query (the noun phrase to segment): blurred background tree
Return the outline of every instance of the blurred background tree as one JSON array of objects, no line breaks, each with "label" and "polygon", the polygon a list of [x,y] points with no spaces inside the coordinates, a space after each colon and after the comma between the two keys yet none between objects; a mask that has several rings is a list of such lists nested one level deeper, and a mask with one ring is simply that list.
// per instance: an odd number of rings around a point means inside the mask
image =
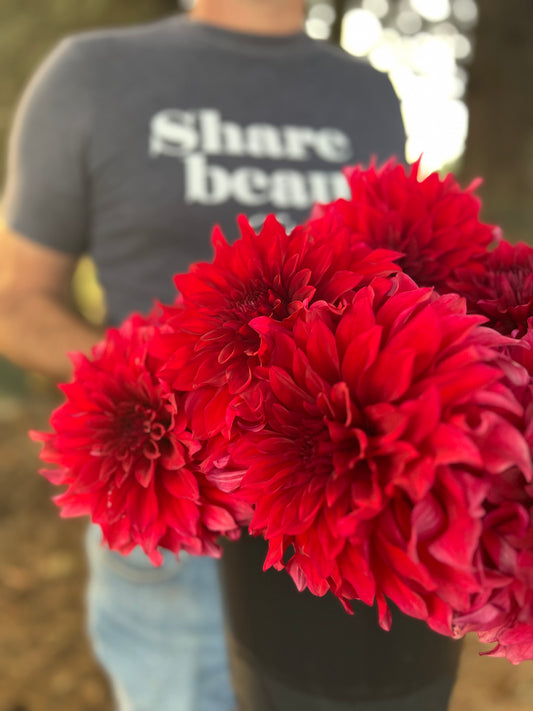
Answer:
[{"label": "blurred background tree", "polygon": [[469,179],[477,175],[483,176],[484,182],[480,190],[484,203],[483,215],[487,220],[501,225],[508,239],[533,243],[533,94],[528,87],[533,75],[533,44],[531,36],[533,25],[533,2],[529,0],[478,0],[479,14],[474,57],[470,69],[469,87],[467,96],[470,124],[460,177]]}]

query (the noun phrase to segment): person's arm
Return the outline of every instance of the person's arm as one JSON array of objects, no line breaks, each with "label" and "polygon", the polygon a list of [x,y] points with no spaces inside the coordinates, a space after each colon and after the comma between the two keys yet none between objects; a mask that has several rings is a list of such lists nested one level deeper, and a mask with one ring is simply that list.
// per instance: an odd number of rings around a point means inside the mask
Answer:
[{"label": "person's arm", "polygon": [[0,353],[20,366],[36,370],[62,380],[70,378],[71,365],[67,352],[82,351],[88,353],[101,334],[75,313],[70,297],[72,275],[79,259],[89,248],[90,175],[88,169],[88,155],[93,112],[88,68],[83,49],[78,40],[69,39],[60,43],[39,68],[27,87],[17,108],[8,146],[8,166],[0,226]]},{"label": "person's arm", "polygon": [[75,257],[40,245],[0,225],[0,353],[22,367],[35,370],[62,381],[69,380],[72,366],[67,353],[77,351],[89,353],[91,348],[101,337],[101,331],[83,321],[70,307],[70,288],[72,276],[77,261]]}]

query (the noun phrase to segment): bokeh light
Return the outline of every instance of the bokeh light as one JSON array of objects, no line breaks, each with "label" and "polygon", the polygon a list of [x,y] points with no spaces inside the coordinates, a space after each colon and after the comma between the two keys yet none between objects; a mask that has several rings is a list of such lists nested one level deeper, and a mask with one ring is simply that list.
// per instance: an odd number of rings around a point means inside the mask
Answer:
[{"label": "bokeh light", "polygon": [[341,44],[347,51],[357,56],[366,56],[378,42],[382,33],[382,27],[379,19],[371,11],[360,8],[349,10],[345,15],[342,23]]},{"label": "bokeh light", "polygon": [[336,16],[334,8],[328,2],[317,2],[310,7],[307,15],[306,26],[306,30],[309,35],[315,39],[325,40],[329,38],[331,34],[331,28]]},{"label": "bokeh light", "polygon": [[390,7],[388,0],[363,0],[362,4],[362,8],[372,13],[379,19],[384,17],[389,13]]},{"label": "bokeh light", "polygon": [[449,0],[410,0],[411,5],[415,11],[419,13],[422,17],[431,22],[438,22],[447,19],[451,12],[451,8]]},{"label": "bokeh light", "polygon": [[472,26],[476,24],[478,17],[478,9],[475,0],[454,0],[452,7],[453,13],[457,20],[465,25]]},{"label": "bokeh light", "polygon": [[464,151],[468,128],[468,111],[464,100],[468,78],[467,65],[473,54],[471,32],[477,22],[478,10],[475,0],[358,0],[352,0],[342,22],[341,44],[345,50],[368,61],[377,69],[388,74],[401,102],[408,140],[406,146],[406,158],[410,163],[422,155],[422,171],[426,173],[446,167],[458,160]]},{"label": "bokeh light", "polygon": [[422,20],[420,15],[412,10],[408,9],[399,12],[396,21],[396,25],[401,32],[405,34],[414,34],[421,31],[423,25]]}]

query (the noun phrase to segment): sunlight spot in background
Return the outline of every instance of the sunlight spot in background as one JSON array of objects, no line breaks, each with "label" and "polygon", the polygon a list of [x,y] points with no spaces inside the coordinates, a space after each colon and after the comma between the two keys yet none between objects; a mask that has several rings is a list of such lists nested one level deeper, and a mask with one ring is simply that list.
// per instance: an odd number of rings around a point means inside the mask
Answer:
[{"label": "sunlight spot in background", "polygon": [[451,8],[449,0],[411,0],[411,6],[424,18],[431,22],[437,22],[442,21],[448,18],[451,12]]},{"label": "sunlight spot in background", "polygon": [[368,54],[381,38],[382,30],[382,26],[378,18],[370,11],[363,9],[347,10],[343,20],[341,35],[341,44],[346,50],[355,55],[362,57]]},{"label": "sunlight spot in background", "polygon": [[306,30],[309,35],[315,39],[328,39],[331,33],[331,27],[335,19],[335,11],[329,3],[325,2],[318,2],[309,9],[306,22]]},{"label": "sunlight spot in background", "polygon": [[423,25],[422,20],[420,15],[412,10],[408,9],[400,12],[396,19],[396,25],[401,32],[405,34],[414,34],[421,31]]},{"label": "sunlight spot in background", "polygon": [[478,18],[478,10],[475,0],[360,0],[349,3],[342,25],[341,44],[348,52],[367,60],[377,69],[388,74],[400,98],[407,133],[406,158],[410,163],[423,154],[422,169],[425,173],[437,170],[459,159],[464,151],[468,127],[468,111],[464,100],[468,76],[466,67],[473,55],[472,33]]},{"label": "sunlight spot in background", "polygon": [[[473,35],[479,16],[476,0],[346,0],[341,32],[341,45],[349,52],[361,59],[369,62],[378,70],[388,74],[401,101],[407,138],[405,158],[411,163],[422,154],[422,171],[426,173],[453,165],[463,155],[468,129],[468,112],[465,101],[468,78],[468,65],[473,56]],[[325,41],[330,40],[336,19],[334,0],[306,0],[307,16],[305,30],[314,39]],[[195,0],[178,0],[182,9],[190,9]]]},{"label": "sunlight spot in background", "polygon": [[390,9],[388,0],[363,0],[362,4],[362,8],[374,14],[378,18],[385,17],[388,13]]},{"label": "sunlight spot in background", "polygon": [[453,12],[457,20],[468,25],[473,26],[477,22],[478,16],[478,8],[475,0],[454,0],[452,7],[453,7]]}]

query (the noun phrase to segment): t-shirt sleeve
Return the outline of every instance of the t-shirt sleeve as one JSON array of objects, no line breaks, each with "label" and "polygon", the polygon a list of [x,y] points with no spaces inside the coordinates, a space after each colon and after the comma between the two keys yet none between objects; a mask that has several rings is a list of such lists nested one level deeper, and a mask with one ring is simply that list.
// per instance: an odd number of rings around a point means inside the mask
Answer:
[{"label": "t-shirt sleeve", "polygon": [[77,256],[86,250],[88,227],[88,204],[87,154],[90,120],[87,82],[83,75],[80,54],[75,40],[67,39],[62,41],[41,66],[26,89],[17,110],[8,146],[7,178],[2,207],[3,217],[10,228],[28,238],[46,246]]}]

